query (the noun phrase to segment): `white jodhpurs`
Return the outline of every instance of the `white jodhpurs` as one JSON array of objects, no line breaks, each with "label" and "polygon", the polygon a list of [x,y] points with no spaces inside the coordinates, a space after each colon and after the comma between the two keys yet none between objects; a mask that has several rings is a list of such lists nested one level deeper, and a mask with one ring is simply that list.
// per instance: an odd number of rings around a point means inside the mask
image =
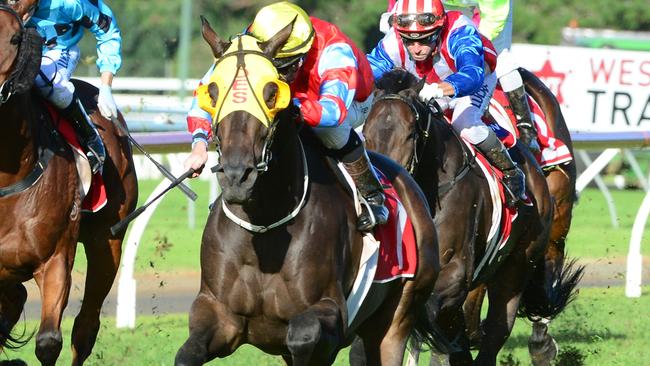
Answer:
[{"label": "white jodhpurs", "polygon": [[335,127],[314,127],[313,130],[316,135],[326,148],[337,150],[342,148],[348,141],[351,129],[355,129],[363,124],[370,110],[374,97],[372,93],[364,102],[353,102],[348,110],[347,116],[341,124]]},{"label": "white jodhpurs", "polygon": [[498,55],[497,62],[497,66],[495,72],[503,91],[508,92],[519,88],[523,86],[523,81],[519,73],[517,64],[514,55],[507,49]]},{"label": "white jodhpurs", "polygon": [[56,49],[45,52],[42,57],[40,73],[36,76],[35,85],[43,96],[59,108],[63,109],[70,105],[72,101],[74,92],[74,85],[69,81],[78,64],[79,58],[79,47],[75,47],[65,50]]},{"label": "white jodhpurs", "polygon": [[467,96],[450,100],[448,106],[449,108],[453,109],[452,120],[452,126],[461,136],[464,139],[475,145],[484,141],[488,136],[489,132],[489,128],[483,123],[481,118],[489,103],[496,85],[496,76],[493,72],[486,76],[482,85],[474,94]]}]

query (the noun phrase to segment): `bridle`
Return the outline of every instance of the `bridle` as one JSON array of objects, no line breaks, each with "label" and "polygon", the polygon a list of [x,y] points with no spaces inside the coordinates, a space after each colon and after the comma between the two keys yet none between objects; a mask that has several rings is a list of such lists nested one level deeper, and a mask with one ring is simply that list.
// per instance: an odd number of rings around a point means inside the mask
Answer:
[{"label": "bridle", "polygon": [[[258,233],[264,233],[272,229],[280,226],[294,219],[300,212],[306,201],[309,184],[309,177],[307,161],[304,148],[298,136],[298,141],[301,153],[303,173],[303,189],[302,196],[299,202],[289,214],[283,218],[269,225],[257,225],[246,221],[238,217],[229,209],[224,200],[222,200],[222,207],[225,215],[232,221],[241,227],[251,232]],[[223,55],[216,63],[215,66],[227,57],[237,57],[237,69],[234,74],[236,79],[240,69],[242,70],[248,85],[259,107],[263,110],[261,99],[255,91],[246,71],[245,55],[252,54],[263,57],[272,62],[271,58],[262,52],[255,50],[244,50],[241,38],[239,36],[237,50]],[[268,171],[269,163],[272,157],[271,148],[278,123],[278,115],[274,116],[272,121],[265,113],[269,130],[265,139],[262,152],[261,161],[256,164],[257,171],[261,173]],[[221,156],[220,142],[218,139],[216,128],[219,126],[217,122],[213,135],[217,148],[218,156]],[[235,79],[233,79],[225,95],[229,93],[235,83]],[[219,170],[220,166],[218,165],[212,168],[213,173]],[[219,115],[223,107],[223,103],[216,115]]]},{"label": "bridle", "polygon": [[[416,128],[412,134],[413,146],[411,154],[406,168],[412,176],[416,173],[420,160],[420,155],[425,148],[428,141],[431,135],[432,122],[434,117],[441,119],[445,117],[441,107],[432,98],[426,105],[417,99],[408,98],[400,94],[392,93],[378,96],[375,100],[374,103],[384,100],[397,100],[406,104],[413,113],[413,122]],[[463,152],[463,166],[454,176],[451,180],[439,185],[437,194],[442,195],[448,191],[469,172],[474,163],[474,156],[471,160],[463,143],[458,134],[454,132],[450,124],[445,123],[445,126],[451,130],[453,136],[455,137]]]},{"label": "bridle", "polygon": [[[237,69],[234,77],[225,94],[229,93],[235,84],[240,69],[242,70],[246,81],[251,91],[258,106],[263,110],[261,99],[255,91],[250,80],[246,69],[245,56],[251,54],[263,57],[272,62],[272,58],[260,51],[243,49],[241,37],[238,37],[238,46],[237,50],[223,55],[219,59],[215,64],[215,68],[221,62],[228,57],[237,57]],[[266,135],[262,149],[262,155],[259,162],[256,165],[256,169],[259,173],[268,171],[269,162],[272,158],[272,153],[271,148],[275,135],[278,120],[277,115],[273,120],[269,120],[269,117],[265,115],[269,131]],[[215,123],[214,132],[213,134],[218,156],[221,156],[221,145],[217,133],[218,123]],[[216,115],[219,115],[224,104],[223,103]],[[218,166],[212,169],[216,171]]]},{"label": "bridle", "polygon": [[420,145],[420,150],[424,149],[429,138],[432,121],[433,113],[429,110],[423,104],[418,101],[414,101],[400,94],[385,94],[375,98],[374,103],[384,100],[398,100],[406,104],[412,112],[415,126],[415,130],[412,134],[413,148],[406,168],[412,176],[415,172],[420,160],[420,155],[418,147]]},{"label": "bridle", "polygon": [[[14,93],[15,89],[14,83],[20,72],[20,67],[16,67],[14,71],[0,86],[0,105],[5,104]],[[24,25],[21,18],[14,9],[7,5],[0,4],[0,11],[4,11],[9,13],[16,18],[20,26],[19,30],[13,37],[19,35],[22,41],[22,35],[24,31]],[[20,41],[18,44],[20,48]]]}]

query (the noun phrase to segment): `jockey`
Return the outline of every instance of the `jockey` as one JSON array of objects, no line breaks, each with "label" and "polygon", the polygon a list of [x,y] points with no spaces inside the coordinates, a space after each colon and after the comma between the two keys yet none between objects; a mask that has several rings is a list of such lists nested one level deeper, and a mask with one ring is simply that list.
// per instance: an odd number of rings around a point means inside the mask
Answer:
[{"label": "jockey", "polygon": [[493,165],[504,173],[504,182],[511,194],[510,205],[525,197],[525,187],[524,174],[512,160],[506,149],[493,130],[482,122],[481,117],[486,109],[496,84],[496,75],[491,71],[495,69],[496,54],[489,40],[481,36],[474,24],[460,12],[445,12],[441,0],[398,0],[390,19],[391,27],[385,36],[368,56],[376,80],[395,67],[404,68],[420,79],[425,78],[426,82],[419,93],[420,98],[426,102],[433,98],[453,109],[452,126],[465,139],[477,147]]},{"label": "jockey", "polygon": [[87,114],[76,93],[70,79],[78,64],[80,54],[78,44],[83,35],[82,27],[92,31],[97,41],[97,59],[96,63],[101,75],[101,82],[98,99],[98,109],[105,118],[112,119],[117,117],[117,107],[112,95],[111,88],[113,77],[121,65],[121,34],[111,9],[101,0],[96,1],[78,0],[41,0],[28,22],[28,26],[34,26],[45,40],[42,53],[41,68],[35,84],[43,96],[61,110],[62,114],[70,120],[80,141],[86,151],[93,173],[100,171],[106,156],[105,148],[97,130]]},{"label": "jockey", "polygon": [[[335,25],[314,17],[309,17],[304,10],[296,5],[284,1],[271,4],[261,9],[246,31],[263,43],[293,22],[292,32],[283,48],[275,55],[274,63],[280,74],[290,85],[294,104],[298,107],[305,123],[310,126],[325,147],[332,150],[335,157],[340,160],[353,179],[366,204],[357,224],[360,231],[368,231],[375,225],[386,223],[389,213],[384,204],[385,199],[382,186],[372,168],[361,139],[354,129],[363,123],[372,102],[373,79],[372,71],[365,55]],[[189,131],[194,135],[192,153],[185,162],[185,168],[201,169],[207,160],[207,141],[211,134],[211,116],[199,108],[196,99],[187,117]],[[211,76],[211,69],[203,81]]]},{"label": "jockey", "polygon": [[495,72],[502,88],[509,100],[513,113],[516,117],[520,140],[535,154],[540,153],[540,147],[537,141],[537,131],[531,117],[531,113],[524,85],[513,55],[510,50],[512,43],[512,16],[513,0],[442,0],[447,10],[459,10],[472,19],[479,28],[479,32],[491,40],[498,54],[498,62]]}]

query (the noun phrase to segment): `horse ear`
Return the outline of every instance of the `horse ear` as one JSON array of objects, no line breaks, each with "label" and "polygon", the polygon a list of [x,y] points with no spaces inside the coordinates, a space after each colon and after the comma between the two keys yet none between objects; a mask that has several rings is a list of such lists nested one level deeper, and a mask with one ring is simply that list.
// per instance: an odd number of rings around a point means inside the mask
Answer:
[{"label": "horse ear", "polygon": [[419,93],[424,86],[426,82],[426,78],[423,78],[419,80],[417,84],[415,84],[412,88],[415,92]]},{"label": "horse ear", "polygon": [[202,24],[202,35],[204,39],[210,46],[213,54],[215,58],[220,58],[223,54],[227,47],[228,43],[222,41],[210,25],[206,18],[204,16],[200,16]]},{"label": "horse ear", "polygon": [[275,57],[276,54],[286,42],[291,34],[295,22],[297,17],[293,17],[295,18],[286,26],[276,34],[268,40],[259,44],[262,51],[268,56],[272,58]]}]

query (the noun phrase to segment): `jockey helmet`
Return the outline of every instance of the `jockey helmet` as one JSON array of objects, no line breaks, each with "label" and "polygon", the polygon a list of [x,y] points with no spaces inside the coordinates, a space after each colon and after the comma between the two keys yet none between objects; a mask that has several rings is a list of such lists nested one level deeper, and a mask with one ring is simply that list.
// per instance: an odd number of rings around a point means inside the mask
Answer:
[{"label": "jockey helmet", "polygon": [[248,33],[255,37],[262,42],[268,41],[270,39],[293,21],[293,29],[288,39],[284,45],[275,56],[276,59],[296,59],[301,57],[311,49],[314,37],[314,29],[311,20],[305,11],[297,5],[284,1],[268,5],[259,10],[252,23],[248,29]]},{"label": "jockey helmet", "polygon": [[391,25],[403,39],[416,40],[428,39],[429,43],[434,43],[438,38],[446,22],[446,14],[442,2],[438,0],[399,0],[394,7],[392,16],[389,21]]}]

